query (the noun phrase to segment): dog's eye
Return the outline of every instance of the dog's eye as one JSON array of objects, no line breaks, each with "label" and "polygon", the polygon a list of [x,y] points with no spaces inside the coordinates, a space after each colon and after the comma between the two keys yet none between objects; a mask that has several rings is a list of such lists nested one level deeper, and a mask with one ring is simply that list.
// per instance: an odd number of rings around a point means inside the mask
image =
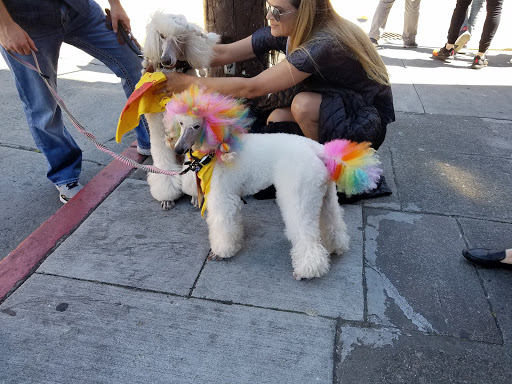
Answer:
[{"label": "dog's eye", "polygon": [[160,33],[159,35],[161,39],[164,39],[164,35]]},{"label": "dog's eye", "polygon": [[183,122],[179,122],[180,126],[183,126]]},{"label": "dog's eye", "polygon": [[192,128],[196,129],[200,128],[200,125],[196,125]]}]

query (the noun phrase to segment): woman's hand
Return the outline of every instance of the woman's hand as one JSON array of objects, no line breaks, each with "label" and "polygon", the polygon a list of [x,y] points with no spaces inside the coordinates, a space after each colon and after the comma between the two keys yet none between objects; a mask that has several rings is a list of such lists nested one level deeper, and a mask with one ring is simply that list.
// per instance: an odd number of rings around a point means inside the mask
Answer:
[{"label": "woman's hand", "polygon": [[191,86],[197,83],[197,77],[188,75],[181,73],[175,72],[171,72],[173,73],[166,74],[167,80],[165,83],[160,83],[163,85],[154,91],[154,94],[165,93],[173,94],[174,93],[179,93],[187,89]]}]

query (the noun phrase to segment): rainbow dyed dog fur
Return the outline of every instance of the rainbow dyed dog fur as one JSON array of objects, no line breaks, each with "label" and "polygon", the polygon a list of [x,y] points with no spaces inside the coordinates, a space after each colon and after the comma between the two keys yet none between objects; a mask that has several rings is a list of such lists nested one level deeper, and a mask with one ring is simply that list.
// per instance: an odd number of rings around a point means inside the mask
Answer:
[{"label": "rainbow dyed dog fur", "polygon": [[229,108],[238,106],[243,109],[238,101],[194,88],[176,96],[168,103],[164,126],[176,153],[183,154],[191,149],[199,153],[216,152],[215,162],[210,181],[207,208],[207,220],[211,248],[210,259],[221,259],[233,257],[241,248],[243,236],[241,211],[242,203],[241,196],[251,195],[273,184],[276,189],[276,199],[284,219],[286,236],[292,243],[291,255],[293,270],[293,275],[296,279],[320,277],[329,270],[329,258],[331,253],[341,254],[349,248],[349,240],[342,207],[338,203],[336,185],[348,195],[374,188],[381,172],[373,149],[366,143],[355,144],[345,140],[338,140],[324,145],[303,137],[285,134],[244,134],[248,122],[246,113],[234,114],[230,121],[212,116],[209,106],[217,108],[224,104]]}]

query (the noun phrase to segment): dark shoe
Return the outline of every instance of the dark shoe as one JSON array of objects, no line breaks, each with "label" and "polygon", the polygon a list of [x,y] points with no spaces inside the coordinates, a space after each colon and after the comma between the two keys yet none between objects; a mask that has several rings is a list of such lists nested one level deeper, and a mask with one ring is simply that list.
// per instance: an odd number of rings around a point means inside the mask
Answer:
[{"label": "dark shoe", "polygon": [[405,42],[404,40],[403,47],[406,48],[417,48],[418,46],[419,45],[415,41]]},{"label": "dark shoe", "polygon": [[272,184],[271,186],[265,189],[260,191],[253,195],[254,198],[258,200],[262,200],[275,199],[276,195],[276,190],[274,186]]},{"label": "dark shoe", "polygon": [[373,38],[369,38],[373,45],[377,48],[379,45],[377,40]]},{"label": "dark shoe", "polygon": [[460,34],[459,36],[455,42],[454,45],[454,51],[455,53],[459,52],[459,50],[466,46],[467,42],[470,40],[471,36],[471,35],[467,30]]},{"label": "dark shoe", "polygon": [[297,135],[304,136],[298,124],[294,122],[282,121],[284,122],[269,122],[263,129],[263,133],[284,133]]},{"label": "dark shoe", "polygon": [[471,66],[472,69],[480,69],[486,67],[488,64],[488,60],[483,56],[476,55]]},{"label": "dark shoe", "polygon": [[351,204],[361,200],[391,195],[392,192],[387,183],[384,177],[385,176],[381,176],[378,183],[376,188],[373,190],[359,194],[353,195],[348,197],[342,192],[337,192],[339,204]]},{"label": "dark shoe", "polygon": [[438,50],[435,50],[434,49],[432,58],[444,61],[448,59],[452,59],[454,56],[454,50],[453,48],[449,50],[444,47],[444,46]]},{"label": "dark shoe", "polygon": [[505,250],[492,250],[477,248],[474,249],[464,250],[463,249],[462,253],[465,258],[475,264],[485,267],[493,268],[496,267],[512,267],[512,265],[499,262],[504,259],[505,259],[506,255]]}]

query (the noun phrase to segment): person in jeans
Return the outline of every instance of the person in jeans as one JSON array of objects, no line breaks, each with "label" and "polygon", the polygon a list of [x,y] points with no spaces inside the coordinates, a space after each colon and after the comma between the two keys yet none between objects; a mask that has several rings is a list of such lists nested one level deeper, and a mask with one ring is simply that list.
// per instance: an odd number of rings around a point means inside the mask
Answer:
[{"label": "person in jeans", "polygon": [[[402,37],[403,40],[404,48],[415,48],[419,45],[416,42],[416,38],[418,26],[419,12],[420,4],[421,0],[405,0],[404,25]],[[379,4],[377,5],[368,36],[374,45],[377,46],[380,35],[380,30],[384,28],[387,22],[388,16],[395,0],[380,0]]]},{"label": "person in jeans", "polygon": [[465,47],[467,43],[470,39],[473,32],[473,29],[476,24],[477,18],[483,6],[485,0],[473,0],[471,3],[471,7],[470,12],[466,12],[466,16],[463,24],[459,33],[459,36],[455,42],[454,47],[454,51],[457,52],[461,49]]},{"label": "person in jeans", "polygon": [[[472,69],[480,69],[488,65],[488,61],[485,57],[485,53],[489,47],[499,25],[501,15],[503,0],[487,0],[487,12],[479,45],[479,51],[476,55],[471,66]],[[444,61],[453,58],[455,51],[455,43],[457,39],[471,0],[457,0],[457,2],[452,16],[447,39],[447,43],[439,49],[433,51],[433,58]]]},{"label": "person in jeans", "polygon": [[[38,73],[25,67],[10,56],[9,52],[35,65],[30,51],[35,51],[42,73],[48,76],[50,85],[55,89],[57,85],[57,67],[60,48],[63,42],[77,47],[101,61],[121,79],[125,93],[128,97],[132,92],[141,75],[141,59],[126,44],[122,45],[118,44],[116,32],[119,20],[130,28],[130,21],[119,0],[109,0],[114,31],[108,29],[105,24],[106,16],[100,6],[92,0],[0,0],[0,50],[13,75],[31,133],[37,146],[47,159],[48,165],[47,177],[59,190],[60,199],[64,204],[82,188],[79,182],[83,153],[64,125],[61,110]],[[150,145],[147,124],[144,119],[136,129],[139,154],[150,155]]]}]

